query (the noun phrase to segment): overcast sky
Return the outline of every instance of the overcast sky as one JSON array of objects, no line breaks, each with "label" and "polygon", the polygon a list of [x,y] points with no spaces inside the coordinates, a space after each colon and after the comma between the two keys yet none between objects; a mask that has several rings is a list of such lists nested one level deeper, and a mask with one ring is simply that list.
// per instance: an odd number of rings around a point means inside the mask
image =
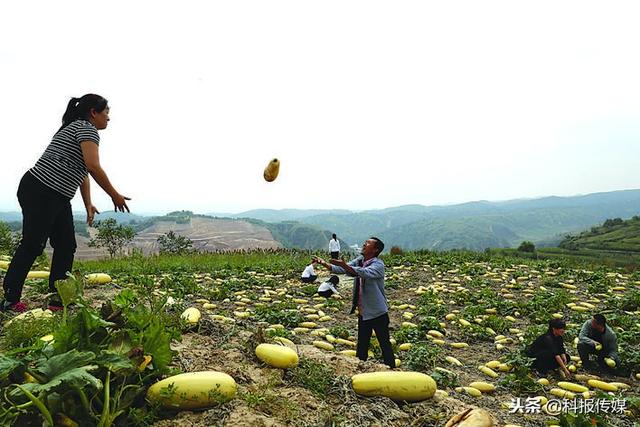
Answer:
[{"label": "overcast sky", "polygon": [[[130,197],[132,213],[163,213],[184,208],[198,212],[236,212],[256,208],[317,208],[374,209],[413,203],[428,205],[555,195],[563,196],[640,187],[640,72],[638,2],[458,1],[183,1],[20,1],[0,2],[0,210],[19,210],[15,193],[21,176],[40,157],[58,126],[69,98],[93,91],[109,99],[112,121],[101,134],[101,163],[118,192]],[[280,175],[274,183],[265,183],[261,172],[272,157],[282,160]],[[93,203],[100,209],[113,209],[110,199],[92,182]],[[74,199],[74,208],[83,210],[79,192]]]}]

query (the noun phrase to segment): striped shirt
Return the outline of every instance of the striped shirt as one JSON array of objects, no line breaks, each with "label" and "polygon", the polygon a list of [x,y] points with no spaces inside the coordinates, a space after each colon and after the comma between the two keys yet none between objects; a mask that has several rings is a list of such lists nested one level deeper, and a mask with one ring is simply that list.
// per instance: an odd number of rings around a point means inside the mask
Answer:
[{"label": "striped shirt", "polygon": [[85,163],[80,143],[84,141],[92,141],[99,145],[99,137],[96,127],[86,120],[78,119],[57,132],[53,137],[51,142],[33,168],[28,171],[45,185],[65,196],[72,199],[80,185],[88,173]]}]

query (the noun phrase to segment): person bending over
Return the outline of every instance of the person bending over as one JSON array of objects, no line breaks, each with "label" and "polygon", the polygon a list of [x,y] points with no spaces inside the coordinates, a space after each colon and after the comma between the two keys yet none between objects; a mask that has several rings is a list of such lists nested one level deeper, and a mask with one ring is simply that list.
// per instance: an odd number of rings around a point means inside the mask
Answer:
[{"label": "person bending over", "polygon": [[334,295],[339,295],[337,288],[339,281],[339,277],[335,275],[331,275],[329,279],[321,284],[318,288],[317,293],[321,296],[326,298],[330,298]]}]

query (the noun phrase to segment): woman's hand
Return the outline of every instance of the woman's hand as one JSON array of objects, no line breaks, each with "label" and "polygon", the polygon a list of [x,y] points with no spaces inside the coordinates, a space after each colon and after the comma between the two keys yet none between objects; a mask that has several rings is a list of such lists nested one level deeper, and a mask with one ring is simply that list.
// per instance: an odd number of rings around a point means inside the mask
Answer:
[{"label": "woman's hand", "polygon": [[114,211],[118,212],[116,211],[124,212],[126,208],[126,212],[130,212],[130,211],[126,203],[127,200],[131,200],[130,198],[120,195],[122,194],[116,193],[116,195],[112,197],[112,199],[114,206]]},{"label": "woman's hand", "polygon": [[87,214],[86,222],[90,227],[91,225],[92,227],[95,215],[100,213],[95,206],[91,204],[91,205],[86,206],[86,210]]}]

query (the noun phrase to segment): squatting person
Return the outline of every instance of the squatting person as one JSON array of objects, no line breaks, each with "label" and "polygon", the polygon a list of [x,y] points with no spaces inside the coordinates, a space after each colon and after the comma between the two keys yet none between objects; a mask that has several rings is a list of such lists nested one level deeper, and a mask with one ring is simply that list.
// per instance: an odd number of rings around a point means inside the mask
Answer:
[{"label": "squatting person", "polygon": [[527,349],[527,356],[536,358],[531,367],[540,374],[544,376],[551,370],[560,369],[569,378],[571,374],[567,367],[569,356],[565,349],[563,338],[566,328],[566,324],[564,320],[554,318],[549,321],[547,332],[539,336]]},{"label": "squatting person", "polygon": [[590,354],[596,354],[598,365],[605,370],[611,369],[606,365],[605,358],[609,358],[615,361],[617,367],[620,363],[617,345],[617,337],[613,330],[607,325],[605,316],[601,314],[595,314],[592,318],[584,323],[580,331],[577,348],[584,369],[594,369],[595,367],[590,359]]}]

